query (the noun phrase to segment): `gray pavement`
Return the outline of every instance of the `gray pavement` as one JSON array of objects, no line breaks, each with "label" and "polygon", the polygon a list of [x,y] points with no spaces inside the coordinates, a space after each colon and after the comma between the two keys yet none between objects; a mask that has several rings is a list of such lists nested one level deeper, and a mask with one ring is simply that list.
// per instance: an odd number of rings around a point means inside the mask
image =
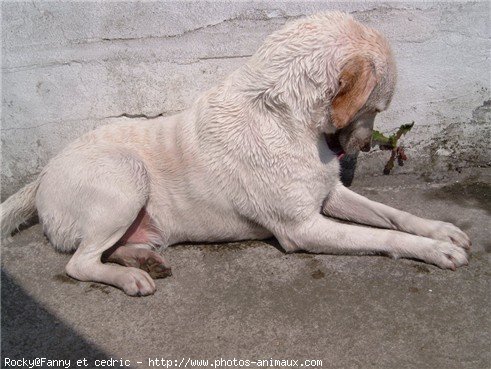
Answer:
[{"label": "gray pavement", "polygon": [[[157,281],[157,294],[143,298],[130,298],[114,288],[99,284],[78,282],[65,276],[64,267],[70,256],[55,252],[42,235],[39,225],[30,226],[15,236],[12,244],[2,245],[2,366],[7,367],[5,359],[33,359],[37,357],[71,360],[70,367],[75,369],[77,360],[87,359],[87,367],[96,367],[100,359],[123,359],[134,368],[150,368],[148,359],[195,360],[199,359],[298,360],[299,367],[307,359],[323,360],[320,368],[491,368],[489,299],[490,261],[491,179],[490,170],[468,169],[461,173],[441,174],[429,179],[394,175],[354,180],[352,189],[371,198],[424,217],[452,221],[466,231],[473,241],[473,254],[469,266],[451,272],[413,260],[394,260],[381,256],[339,256],[283,253],[274,240],[215,245],[182,245],[169,248],[165,253],[173,268],[173,277]],[[122,367],[119,361],[111,367]]]}]

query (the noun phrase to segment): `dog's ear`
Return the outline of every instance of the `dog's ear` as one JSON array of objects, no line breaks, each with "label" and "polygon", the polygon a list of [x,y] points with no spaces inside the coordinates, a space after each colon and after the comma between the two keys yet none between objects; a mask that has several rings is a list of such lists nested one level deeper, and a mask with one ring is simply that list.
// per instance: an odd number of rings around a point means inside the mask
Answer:
[{"label": "dog's ear", "polygon": [[364,106],[377,82],[373,66],[366,58],[356,56],[349,60],[342,69],[339,80],[339,89],[331,104],[332,110],[331,114],[332,122],[336,128],[340,129],[346,126],[353,118],[358,111]]}]

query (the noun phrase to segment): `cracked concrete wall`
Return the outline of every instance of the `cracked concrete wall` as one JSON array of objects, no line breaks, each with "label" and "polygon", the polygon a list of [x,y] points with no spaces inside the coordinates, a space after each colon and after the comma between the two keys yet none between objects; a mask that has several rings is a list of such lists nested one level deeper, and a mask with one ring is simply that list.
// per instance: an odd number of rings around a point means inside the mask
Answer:
[{"label": "cracked concrete wall", "polygon": [[[2,124],[1,131],[2,153],[1,182],[3,199],[34,178],[50,158],[72,140],[86,131],[121,118],[148,117],[171,114],[190,106],[197,96],[242,64],[258,47],[266,36],[291,19],[324,10],[336,9],[351,12],[360,20],[384,32],[392,43],[398,62],[399,78],[397,91],[390,109],[379,116],[376,125],[380,131],[393,132],[401,124],[415,121],[416,125],[405,140],[410,159],[404,167],[395,169],[395,173],[417,171],[424,173],[467,166],[488,166],[490,162],[490,35],[488,2],[456,3],[409,2],[381,3],[277,2],[273,1],[253,2],[222,2],[88,3],[60,2],[2,3]],[[375,151],[359,157],[358,175],[381,174],[388,153]]]}]

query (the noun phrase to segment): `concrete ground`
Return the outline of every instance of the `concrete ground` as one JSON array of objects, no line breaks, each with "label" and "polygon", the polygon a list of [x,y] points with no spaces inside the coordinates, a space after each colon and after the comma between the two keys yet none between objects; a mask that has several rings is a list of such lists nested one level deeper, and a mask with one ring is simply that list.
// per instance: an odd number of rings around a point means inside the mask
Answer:
[{"label": "concrete ground", "polygon": [[173,277],[157,281],[157,294],[144,298],[131,298],[115,288],[99,284],[78,282],[65,276],[64,267],[70,256],[55,252],[44,239],[39,225],[31,226],[15,236],[12,244],[2,245],[2,364],[7,368],[6,359],[28,358],[71,359],[70,367],[76,367],[76,360],[86,359],[87,368],[102,364],[98,359],[123,359],[134,368],[149,367],[148,359],[171,359],[175,367],[189,359],[298,360],[299,367],[307,359],[323,360],[320,368],[491,368],[490,341],[490,255],[491,193],[491,171],[474,169],[427,179],[395,175],[355,180],[352,188],[368,197],[425,217],[451,221],[466,231],[473,241],[473,254],[469,265],[452,272],[412,260],[395,260],[380,256],[339,256],[283,253],[274,241],[211,245],[182,245],[169,248],[165,253],[173,268]]}]

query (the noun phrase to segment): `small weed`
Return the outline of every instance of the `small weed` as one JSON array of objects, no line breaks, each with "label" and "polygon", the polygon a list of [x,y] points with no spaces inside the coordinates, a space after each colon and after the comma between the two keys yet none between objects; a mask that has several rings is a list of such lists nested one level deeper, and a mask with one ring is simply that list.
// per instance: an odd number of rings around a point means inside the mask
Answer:
[{"label": "small weed", "polygon": [[391,151],[391,155],[383,170],[383,174],[388,175],[393,168],[396,160],[399,166],[403,166],[407,158],[403,146],[398,146],[398,141],[402,136],[406,134],[413,128],[414,122],[409,124],[405,124],[400,126],[396,133],[389,136],[388,137],[378,131],[374,130],[372,134],[372,148],[378,145],[381,150],[386,150]]}]

